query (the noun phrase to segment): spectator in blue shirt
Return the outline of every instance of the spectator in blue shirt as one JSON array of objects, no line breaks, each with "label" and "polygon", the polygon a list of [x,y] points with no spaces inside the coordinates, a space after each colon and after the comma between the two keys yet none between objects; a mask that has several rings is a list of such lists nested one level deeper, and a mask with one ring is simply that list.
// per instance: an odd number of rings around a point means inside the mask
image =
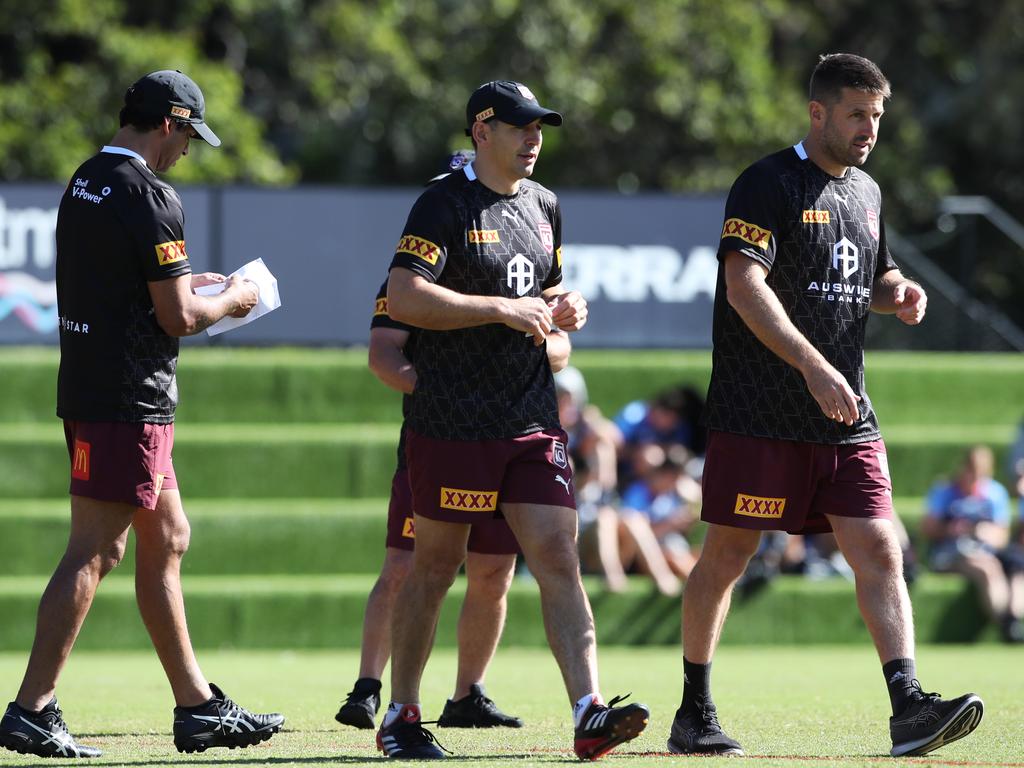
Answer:
[{"label": "spectator in blue shirt", "polygon": [[1006,488],[993,478],[994,456],[988,447],[979,445],[969,449],[958,472],[952,480],[933,487],[927,498],[927,511],[922,530],[931,543],[930,564],[934,571],[961,573],[975,585],[989,616],[1000,624],[1005,640],[1012,642],[1024,642],[1024,575],[1004,556],[1010,537],[1010,498]]}]

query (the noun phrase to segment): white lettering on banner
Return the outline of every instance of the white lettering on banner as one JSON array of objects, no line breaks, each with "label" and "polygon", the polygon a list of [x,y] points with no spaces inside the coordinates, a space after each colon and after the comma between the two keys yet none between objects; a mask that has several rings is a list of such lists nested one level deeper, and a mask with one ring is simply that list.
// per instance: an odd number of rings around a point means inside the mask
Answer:
[{"label": "white lettering on banner", "polygon": [[664,303],[690,303],[702,293],[713,300],[716,290],[718,263],[715,249],[709,246],[698,246],[691,249],[687,258],[672,246],[652,245],[639,245],[631,246],[566,244],[563,249],[563,273],[564,287],[579,291],[590,300],[601,298],[614,302],[642,302],[651,298]]},{"label": "white lettering on banner", "polygon": [[41,269],[47,269],[53,266],[55,258],[55,232],[57,217],[57,208],[47,209],[33,207],[17,209],[7,209],[4,198],[0,197],[0,269],[9,269],[22,268],[28,265],[30,253],[34,267]]}]

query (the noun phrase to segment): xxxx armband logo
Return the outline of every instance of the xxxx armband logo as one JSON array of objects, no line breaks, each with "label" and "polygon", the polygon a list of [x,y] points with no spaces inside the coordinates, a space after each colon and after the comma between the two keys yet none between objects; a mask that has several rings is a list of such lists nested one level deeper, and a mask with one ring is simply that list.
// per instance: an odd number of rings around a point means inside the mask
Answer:
[{"label": "xxxx armband logo", "polygon": [[497,509],[497,491],[475,491],[442,487],[440,497],[440,508],[461,511],[471,511],[492,512]]},{"label": "xxxx armband logo", "polygon": [[722,233],[722,239],[729,237],[736,237],[746,242],[761,248],[767,248],[771,237],[771,231],[749,223],[737,218],[730,218],[725,222]]},{"label": "xxxx armband logo", "polygon": [[403,522],[402,536],[408,538],[415,538],[415,534],[414,517],[406,517]]},{"label": "xxxx armband logo", "polygon": [[388,306],[387,297],[375,299],[374,317],[385,315],[388,315]]},{"label": "xxxx armband logo", "polygon": [[428,240],[411,235],[405,235],[401,239],[396,250],[397,253],[406,253],[420,258],[432,265],[436,265],[440,255],[440,247]]},{"label": "xxxx armband logo", "polygon": [[159,265],[162,266],[184,260],[188,258],[185,248],[185,240],[171,241],[156,245],[155,249]]},{"label": "xxxx armband logo", "polygon": [[786,498],[757,497],[741,493],[737,495],[734,514],[760,518],[782,518],[786,502]]}]

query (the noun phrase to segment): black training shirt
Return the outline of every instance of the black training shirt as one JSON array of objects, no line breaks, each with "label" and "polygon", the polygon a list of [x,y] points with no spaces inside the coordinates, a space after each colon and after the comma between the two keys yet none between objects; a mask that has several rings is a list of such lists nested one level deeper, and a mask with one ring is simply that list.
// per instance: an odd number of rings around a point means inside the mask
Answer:
[{"label": "black training shirt", "polygon": [[[435,183],[421,195],[411,211],[391,265],[408,269],[428,280],[462,294],[508,297],[540,297],[544,290],[561,282],[561,217],[556,195],[533,181],[521,180],[517,193],[505,197],[478,182],[472,164]],[[408,425],[418,433],[432,438],[463,440],[505,439],[559,426],[552,374],[544,345],[535,346],[533,338],[500,323],[446,331],[418,330],[416,342],[417,385],[412,396]]]},{"label": "black training shirt", "polygon": [[110,152],[107,148],[77,168],[59,205],[56,238],[57,249],[56,268],[61,357],[58,384],[57,416],[71,420],[164,423],[173,422],[177,399],[175,372],[180,341],[164,332],[157,322],[147,283],[189,274],[191,269],[185,248],[182,205],[174,189],[158,179],[139,157]]},{"label": "black training shirt", "polygon": [[[743,172],[733,185],[726,205],[725,220],[718,253],[719,267],[713,326],[713,366],[706,413],[709,428],[751,436],[830,444],[859,443],[879,438],[879,427],[864,385],[864,338],[874,280],[896,266],[886,246],[879,188],[869,175],[854,167],[842,178],[833,178],[808,159],[801,143],[766,157]],[[762,344],[727,301],[724,274],[724,256],[731,251],[739,252],[768,268],[767,281],[796,327],[842,375],[860,398],[858,420],[851,426],[826,418],[811,395],[801,374]]]}]

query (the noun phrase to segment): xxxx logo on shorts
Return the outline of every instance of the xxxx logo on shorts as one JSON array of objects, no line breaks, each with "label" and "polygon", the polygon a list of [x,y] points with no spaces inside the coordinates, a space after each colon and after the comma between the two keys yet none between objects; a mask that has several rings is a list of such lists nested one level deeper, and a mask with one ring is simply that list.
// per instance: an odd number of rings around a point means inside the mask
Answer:
[{"label": "xxxx logo on shorts", "polygon": [[91,444],[87,442],[76,439],[74,443],[72,459],[72,478],[87,481],[90,479],[90,472]]},{"label": "xxxx logo on shorts", "polygon": [[414,521],[414,517],[406,517],[403,522],[403,526],[401,536],[408,538],[415,538]]},{"label": "xxxx logo on shorts", "polygon": [[440,508],[459,511],[471,511],[492,512],[497,509],[497,491],[479,491],[456,489],[442,487],[440,494]]},{"label": "xxxx logo on shorts", "polygon": [[385,315],[388,315],[388,303],[386,297],[375,299],[374,317]]},{"label": "xxxx logo on shorts", "polygon": [[440,254],[440,248],[431,241],[411,235],[406,235],[401,238],[395,253],[406,253],[420,258],[432,265],[436,265]]},{"label": "xxxx logo on shorts", "polygon": [[778,498],[758,497],[740,493],[737,497],[734,514],[760,518],[774,519],[782,518],[787,498]]},{"label": "xxxx logo on shorts", "polygon": [[158,264],[161,266],[184,260],[188,258],[185,248],[185,240],[171,241],[156,245],[155,249],[158,260]]},{"label": "xxxx logo on shorts", "polygon": [[736,237],[742,240],[758,247],[767,248],[771,237],[771,231],[749,223],[737,218],[730,218],[725,222],[722,233],[722,239],[729,237]]}]

